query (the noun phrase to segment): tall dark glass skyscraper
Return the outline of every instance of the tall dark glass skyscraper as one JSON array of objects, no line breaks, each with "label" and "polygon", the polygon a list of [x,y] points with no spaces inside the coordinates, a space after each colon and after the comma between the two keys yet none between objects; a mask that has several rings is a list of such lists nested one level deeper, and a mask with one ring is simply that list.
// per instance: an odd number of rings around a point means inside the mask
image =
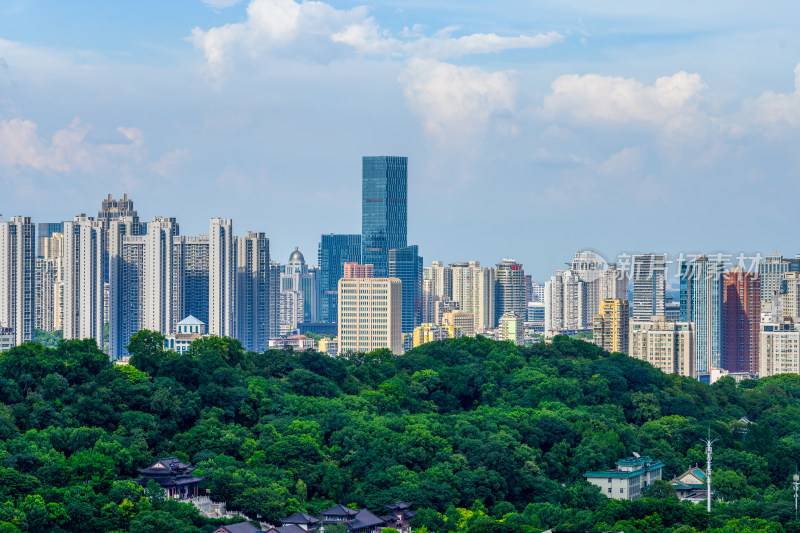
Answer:
[{"label": "tall dark glass skyscraper", "polygon": [[389,250],[407,247],[407,157],[377,156],[362,158],[362,264],[374,264],[374,277],[387,277],[389,273]]},{"label": "tall dark glass skyscraper", "polygon": [[422,305],[422,281],[423,259],[419,256],[417,244],[401,248],[389,250],[389,277],[398,278],[402,283],[402,333],[412,332],[421,323]]},{"label": "tall dark glass skyscraper", "polygon": [[319,320],[323,322],[338,322],[338,281],[343,277],[343,266],[345,262],[361,263],[361,235],[355,234],[322,234],[319,246],[318,262],[320,269],[320,287],[321,295]]}]

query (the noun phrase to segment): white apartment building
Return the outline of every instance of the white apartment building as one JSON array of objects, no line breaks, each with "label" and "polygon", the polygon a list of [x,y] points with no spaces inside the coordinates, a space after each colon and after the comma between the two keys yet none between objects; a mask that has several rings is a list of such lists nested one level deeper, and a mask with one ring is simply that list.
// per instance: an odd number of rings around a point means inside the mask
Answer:
[{"label": "white apartment building", "polygon": [[64,250],[63,271],[64,275],[63,308],[63,338],[68,339],[79,339],[94,338],[102,350],[104,342],[104,300],[103,263],[106,235],[102,223],[84,215],[79,215],[71,222],[64,222]]},{"label": "white apartment building", "polygon": [[338,325],[339,353],[358,352],[369,352],[382,348],[387,348],[397,355],[403,354],[402,317],[402,302],[401,281],[396,278],[341,278],[338,285],[339,320]]},{"label": "white apartment building", "polygon": [[176,283],[174,276],[179,273],[173,263],[175,256],[173,252],[174,239],[179,233],[178,225],[174,218],[154,217],[153,221],[147,223],[147,232],[145,236],[143,281],[144,307],[142,319],[142,328],[167,334],[173,333],[176,322],[175,317],[179,314],[174,307],[177,302],[173,295],[173,289]]},{"label": "white apartment building", "polygon": [[433,261],[431,267],[423,267],[422,296],[422,323],[428,323],[441,324],[436,320],[441,318],[441,314],[436,315],[435,308],[436,302],[448,302],[452,301],[453,289],[453,278],[452,267],[446,266],[440,261]]},{"label": "white apartment building", "polygon": [[474,318],[474,332],[483,332],[495,328],[495,270],[491,267],[481,267],[479,261],[471,261],[467,263],[461,262],[451,264],[452,274],[452,299],[459,304],[459,309],[468,313],[472,313]]},{"label": "white apartment building", "polygon": [[13,329],[5,327],[0,327],[0,353],[1,353],[10,349],[16,345],[15,340],[15,335]]},{"label": "white apartment building", "polygon": [[592,327],[589,316],[588,293],[588,283],[580,278],[573,270],[562,270],[545,283],[545,318],[544,333],[546,337],[551,337],[562,332],[586,330]]},{"label": "white apartment building", "polygon": [[50,332],[62,329],[63,303],[63,233],[55,232],[49,237],[39,237],[39,255],[36,259],[35,315],[35,328]]},{"label": "white apartment building", "polygon": [[665,304],[666,296],[666,281],[667,277],[666,258],[665,254],[640,254],[632,256],[633,280],[633,292],[632,319],[639,321],[649,321],[654,316],[666,316]]},{"label": "white apartment building", "polygon": [[617,269],[614,263],[608,264],[596,253],[589,251],[581,251],[576,253],[567,270],[559,270],[545,285],[544,297],[545,309],[544,336],[549,337],[562,333],[592,329],[594,315],[598,314],[600,303],[605,299],[617,299],[627,301],[629,277],[627,271]]},{"label": "white apartment building", "polygon": [[109,325],[109,354],[112,359],[117,360],[128,355],[126,347],[132,335],[142,328],[142,317],[144,306],[142,286],[142,274],[144,266],[145,236],[138,236],[141,226],[136,218],[123,216],[111,220],[108,227],[109,289],[108,321]]},{"label": "white apartment building", "polygon": [[0,327],[11,328],[14,332],[16,345],[33,340],[33,334],[35,314],[35,276],[36,272],[35,251],[35,227],[29,217],[14,216],[7,222],[0,222]]},{"label": "white apartment building", "polygon": [[208,330],[210,335],[236,337],[235,321],[236,315],[235,287],[236,269],[236,248],[231,219],[211,218],[209,229],[209,318]]},{"label": "white apartment building", "polygon": [[281,291],[279,296],[280,302],[280,316],[279,335],[284,336],[296,328],[299,323],[303,322],[304,298],[303,292],[298,290]]}]

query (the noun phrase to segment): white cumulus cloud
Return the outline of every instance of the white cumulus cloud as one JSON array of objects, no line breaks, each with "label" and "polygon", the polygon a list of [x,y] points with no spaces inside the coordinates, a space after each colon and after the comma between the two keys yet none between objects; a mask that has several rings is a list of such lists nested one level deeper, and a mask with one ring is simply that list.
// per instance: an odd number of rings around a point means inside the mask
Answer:
[{"label": "white cumulus cloud", "polygon": [[423,35],[420,26],[415,26],[394,36],[369,15],[367,7],[361,6],[346,10],[337,9],[326,3],[317,1],[273,0],[251,0],[247,8],[247,17],[245,21],[207,29],[193,28],[191,39],[195,48],[202,51],[209,74],[218,81],[241,60],[256,60],[269,55],[296,57],[325,62],[342,55],[351,54],[373,57],[407,59],[412,58],[445,59],[471,54],[483,54],[512,49],[526,49],[546,47],[564,40],[564,36],[557,32],[534,35],[501,36],[491,33],[479,33],[453,37],[456,28],[447,28],[429,36]]},{"label": "white cumulus cloud", "polygon": [[511,74],[506,72],[489,72],[480,68],[459,66],[428,59],[412,59],[400,77],[409,106],[423,121],[426,134],[435,138],[441,143],[463,148],[482,137],[494,116],[508,114],[514,110],[516,86]]},{"label": "white cumulus cloud", "polygon": [[776,93],[769,91],[765,92],[757,99],[755,109],[755,119],[760,122],[773,123],[777,123],[784,122],[793,126],[800,124],[800,63],[794,69],[795,80],[794,84],[795,88],[794,92],[786,94]]},{"label": "white cumulus cloud", "polygon": [[37,124],[30,120],[14,118],[0,120],[0,168],[19,171],[32,170],[47,173],[63,173],[79,172],[89,174],[108,171],[121,165],[131,165],[146,164],[147,155],[144,145],[144,135],[140,129],[133,127],[120,127],[116,130],[120,136],[119,142],[98,143],[89,141],[86,136],[93,130],[92,126],[83,122],[76,118],[69,126],[56,131],[49,140],[39,134]]},{"label": "white cumulus cloud", "polygon": [[682,71],[670,76],[659,77],[653,85],[646,85],[634,79],[593,74],[582,75],[566,75],[556,78],[551,85],[551,92],[543,99],[543,110],[546,117],[567,116],[582,122],[591,122],[598,121],[624,123],[640,121],[661,125],[667,124],[676,117],[696,110],[699,96],[706,86],[699,75]]}]

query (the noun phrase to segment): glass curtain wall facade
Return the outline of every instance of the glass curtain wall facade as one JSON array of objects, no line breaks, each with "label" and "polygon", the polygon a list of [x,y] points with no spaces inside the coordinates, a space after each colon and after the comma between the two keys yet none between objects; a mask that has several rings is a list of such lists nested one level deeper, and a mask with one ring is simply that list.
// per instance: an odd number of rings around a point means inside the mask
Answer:
[{"label": "glass curtain wall facade", "polygon": [[320,289],[321,293],[320,310],[320,322],[338,322],[338,282],[344,275],[344,263],[348,262],[361,263],[361,235],[355,234],[330,234],[322,235],[318,253],[318,262],[320,269]]},{"label": "glass curtain wall facade", "polygon": [[402,283],[401,291],[402,297],[402,329],[404,333],[412,332],[421,323],[422,305],[422,259],[419,255],[417,245],[389,250],[389,277],[400,279]]},{"label": "glass curtain wall facade", "polygon": [[362,260],[364,264],[374,264],[374,277],[387,277],[389,273],[389,250],[407,247],[407,157],[376,156],[363,158],[362,163]]}]

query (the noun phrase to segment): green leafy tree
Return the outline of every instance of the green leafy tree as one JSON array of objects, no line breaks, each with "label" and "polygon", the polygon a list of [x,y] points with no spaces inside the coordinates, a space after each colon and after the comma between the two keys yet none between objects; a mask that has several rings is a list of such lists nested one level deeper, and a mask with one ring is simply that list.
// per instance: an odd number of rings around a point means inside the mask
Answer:
[{"label": "green leafy tree", "polygon": [[669,499],[677,500],[677,491],[670,483],[664,480],[655,480],[648,488],[644,495],[646,498]]}]

